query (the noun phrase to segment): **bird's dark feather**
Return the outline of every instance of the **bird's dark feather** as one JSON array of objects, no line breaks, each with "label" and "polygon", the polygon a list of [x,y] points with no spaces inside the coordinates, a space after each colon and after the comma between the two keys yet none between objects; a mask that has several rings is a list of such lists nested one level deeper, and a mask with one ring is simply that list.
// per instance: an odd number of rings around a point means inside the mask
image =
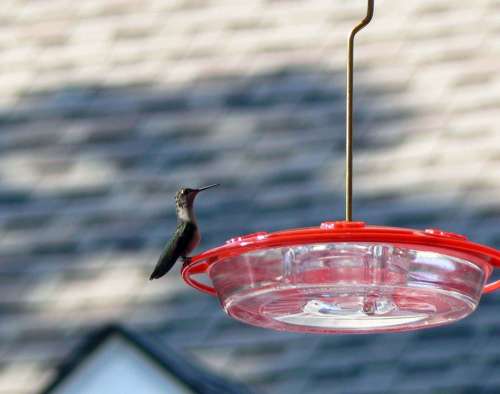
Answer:
[{"label": "bird's dark feather", "polygon": [[153,272],[150,277],[150,279],[157,279],[167,274],[177,261],[179,257],[184,257],[185,253],[197,230],[196,224],[189,222],[179,222],[175,232],[167,245],[163,251],[157,263]]}]

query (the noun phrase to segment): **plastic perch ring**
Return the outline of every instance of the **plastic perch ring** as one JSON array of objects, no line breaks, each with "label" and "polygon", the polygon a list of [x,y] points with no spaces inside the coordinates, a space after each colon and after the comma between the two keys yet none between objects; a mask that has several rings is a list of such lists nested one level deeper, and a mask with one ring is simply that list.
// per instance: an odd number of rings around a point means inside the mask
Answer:
[{"label": "plastic perch ring", "polygon": [[325,222],[319,227],[296,229],[271,233],[262,232],[231,239],[226,244],[195,256],[183,266],[182,276],[189,285],[201,291],[218,297],[225,311],[234,318],[256,326],[285,331],[320,333],[360,333],[406,331],[446,324],[464,318],[475,310],[483,293],[491,292],[500,288],[500,281],[485,285],[494,268],[500,266],[500,251],[468,241],[464,236],[432,229],[422,231],[366,225],[362,222]]}]

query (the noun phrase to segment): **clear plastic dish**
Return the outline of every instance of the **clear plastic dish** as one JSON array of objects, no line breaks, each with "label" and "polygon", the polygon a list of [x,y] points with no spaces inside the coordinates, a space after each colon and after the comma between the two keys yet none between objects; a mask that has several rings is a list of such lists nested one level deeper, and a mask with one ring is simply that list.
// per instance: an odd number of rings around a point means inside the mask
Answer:
[{"label": "clear plastic dish", "polygon": [[317,333],[367,333],[405,331],[442,325],[464,318],[475,310],[483,293],[500,289],[500,281],[484,286],[494,268],[500,265],[500,254],[498,250],[470,242],[463,236],[434,229],[424,231],[386,227],[368,226],[360,222],[326,222],[319,227],[289,230],[270,234],[258,233],[231,239],[224,245],[195,256],[184,265],[182,274],[187,283],[200,290],[218,297],[225,311],[234,318],[253,325],[276,330]]},{"label": "clear plastic dish", "polygon": [[220,261],[210,266],[209,275],[226,312],[233,317],[251,324],[278,330],[327,333],[332,331],[350,333],[408,330],[439,325],[465,317],[474,311],[480,299],[486,278],[485,272],[478,265],[462,259],[437,253],[373,243],[329,243],[275,248],[250,252]]}]

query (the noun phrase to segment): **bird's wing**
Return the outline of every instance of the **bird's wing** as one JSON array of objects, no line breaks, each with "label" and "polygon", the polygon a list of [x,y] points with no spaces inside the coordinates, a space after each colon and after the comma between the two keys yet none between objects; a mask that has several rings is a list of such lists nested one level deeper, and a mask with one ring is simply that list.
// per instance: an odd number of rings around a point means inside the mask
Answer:
[{"label": "bird's wing", "polygon": [[176,262],[178,258],[182,256],[184,252],[188,249],[189,245],[195,234],[197,229],[195,224],[187,222],[182,222],[178,224],[175,232],[167,245],[163,251],[157,263],[153,272],[150,277],[150,279],[157,279],[169,272]]}]

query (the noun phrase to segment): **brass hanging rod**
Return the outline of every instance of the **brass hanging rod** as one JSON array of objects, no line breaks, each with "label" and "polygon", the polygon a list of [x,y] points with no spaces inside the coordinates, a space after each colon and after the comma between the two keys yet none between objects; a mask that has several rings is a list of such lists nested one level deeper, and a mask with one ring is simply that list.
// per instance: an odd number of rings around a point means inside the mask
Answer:
[{"label": "brass hanging rod", "polygon": [[347,79],[346,94],[346,154],[345,185],[346,191],[345,195],[346,221],[352,221],[352,210],[353,168],[353,85],[354,61],[354,40],[357,33],[369,24],[373,17],[374,11],[374,0],[368,0],[367,15],[351,32],[348,39]]}]

